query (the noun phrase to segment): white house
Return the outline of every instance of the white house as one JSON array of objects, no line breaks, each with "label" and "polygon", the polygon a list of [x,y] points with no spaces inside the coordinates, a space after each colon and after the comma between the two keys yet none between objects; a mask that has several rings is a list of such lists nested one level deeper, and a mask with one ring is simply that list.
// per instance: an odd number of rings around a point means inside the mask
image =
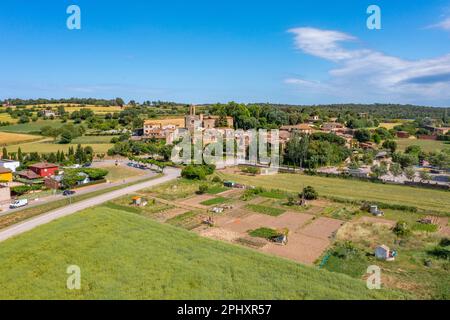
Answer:
[{"label": "white house", "polygon": [[3,159],[1,160],[0,161],[0,167],[7,168],[5,169],[9,169],[13,172],[16,172],[16,169],[20,166],[20,162],[15,160],[11,160]]}]

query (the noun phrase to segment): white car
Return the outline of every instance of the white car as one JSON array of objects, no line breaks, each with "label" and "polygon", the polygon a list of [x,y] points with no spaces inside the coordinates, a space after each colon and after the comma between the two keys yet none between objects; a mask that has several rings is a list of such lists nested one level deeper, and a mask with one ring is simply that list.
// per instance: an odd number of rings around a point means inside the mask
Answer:
[{"label": "white car", "polygon": [[20,200],[16,200],[10,204],[10,208],[13,209],[21,207],[28,205],[28,200],[26,199],[18,199]]}]

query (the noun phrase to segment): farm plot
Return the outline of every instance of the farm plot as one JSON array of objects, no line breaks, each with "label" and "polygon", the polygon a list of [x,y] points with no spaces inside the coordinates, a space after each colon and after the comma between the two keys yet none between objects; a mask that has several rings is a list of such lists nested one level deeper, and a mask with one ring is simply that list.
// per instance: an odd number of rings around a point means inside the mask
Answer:
[{"label": "farm plot", "polygon": [[42,139],[42,137],[40,136],[26,134],[14,133],[4,132],[0,132],[0,146],[6,146],[36,141]]}]

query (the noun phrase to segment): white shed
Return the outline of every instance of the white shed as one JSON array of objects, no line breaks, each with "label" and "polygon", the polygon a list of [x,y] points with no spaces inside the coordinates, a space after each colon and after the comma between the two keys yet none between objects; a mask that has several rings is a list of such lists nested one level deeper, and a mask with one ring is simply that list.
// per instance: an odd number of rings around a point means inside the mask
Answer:
[{"label": "white shed", "polygon": [[2,159],[1,161],[0,159],[0,167],[7,168],[5,169],[9,169],[13,172],[16,172],[16,169],[20,166],[20,162],[15,160]]}]

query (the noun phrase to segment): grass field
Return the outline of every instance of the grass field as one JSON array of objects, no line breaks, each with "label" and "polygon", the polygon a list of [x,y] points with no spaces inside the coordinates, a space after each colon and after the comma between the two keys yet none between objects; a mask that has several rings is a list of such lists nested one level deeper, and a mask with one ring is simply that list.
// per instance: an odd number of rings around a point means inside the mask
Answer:
[{"label": "grass field", "polygon": [[247,176],[243,175],[219,172],[219,176],[224,180],[231,180],[249,185],[260,186],[269,190],[274,188],[298,193],[304,186],[311,185],[317,190],[320,196],[326,196],[351,200],[368,201],[376,201],[391,204],[397,204],[417,207],[425,213],[429,210],[435,211],[444,214],[450,214],[450,192],[444,191],[393,185],[389,185],[352,180],[303,175],[304,174],[278,174],[276,177],[272,176]]},{"label": "grass field", "polygon": [[432,140],[407,139],[406,139],[398,139],[397,142],[399,151],[404,151],[408,146],[415,145],[420,146],[423,151],[428,152],[443,150],[445,149],[450,150],[450,144],[446,144],[442,141]]},{"label": "grass field", "polygon": [[141,176],[149,172],[147,171],[134,169],[124,166],[110,166],[102,168],[108,170],[108,175],[107,173],[106,179],[109,181],[117,181],[128,178],[137,176]]},{"label": "grass field", "polygon": [[77,143],[84,144],[109,144],[111,143],[111,139],[115,136],[81,136],[72,140],[72,143],[79,144]]},{"label": "grass field", "polygon": [[[339,230],[336,236],[338,242],[330,251],[331,255],[324,267],[328,270],[346,274],[359,279],[365,274],[368,265],[378,265],[382,270],[382,281],[392,288],[401,288],[410,290],[421,299],[450,299],[450,292],[449,261],[444,257],[439,257],[433,253],[441,241],[441,236],[433,234],[429,230],[421,228],[412,228],[413,234],[407,237],[397,237],[387,225],[368,223],[360,223],[355,221],[347,224]],[[380,242],[399,252],[394,262],[378,261],[373,254],[374,246]],[[433,225],[421,225],[429,228]]]},{"label": "grass field", "polygon": [[0,132],[0,146],[6,146],[23,143],[26,143],[34,141],[40,140],[43,138],[42,137],[34,135],[24,134],[14,133],[4,132]]},{"label": "grass field", "polygon": [[[21,133],[25,133],[40,132],[41,128],[45,126],[50,126],[56,128],[58,128],[65,124],[60,122],[62,121],[56,120],[37,120],[39,121],[20,124],[15,124],[13,125],[0,127],[0,131],[6,132]],[[66,122],[70,124],[70,121]]]},{"label": "grass field", "polygon": [[[106,207],[97,207],[60,219],[4,242],[0,247],[0,275],[0,299],[200,299],[368,299],[405,298],[403,294],[389,290],[367,290],[364,282],[342,275],[312,268],[236,246],[204,238],[176,227],[155,222],[135,214]],[[68,275],[66,271],[69,265],[78,265],[81,271],[81,290],[68,290],[66,286]]]},{"label": "grass field", "polygon": [[[35,152],[44,153],[57,152],[58,150],[67,152],[70,146],[77,148],[77,143],[66,144],[62,144],[54,143],[53,139],[49,138],[44,140],[35,142],[18,144],[8,147],[8,152],[17,152],[18,148],[20,147],[22,151],[26,153]],[[91,146],[95,153],[106,153],[111,147],[112,149],[113,144],[107,143],[90,143],[86,144],[82,144],[82,147]]]}]

